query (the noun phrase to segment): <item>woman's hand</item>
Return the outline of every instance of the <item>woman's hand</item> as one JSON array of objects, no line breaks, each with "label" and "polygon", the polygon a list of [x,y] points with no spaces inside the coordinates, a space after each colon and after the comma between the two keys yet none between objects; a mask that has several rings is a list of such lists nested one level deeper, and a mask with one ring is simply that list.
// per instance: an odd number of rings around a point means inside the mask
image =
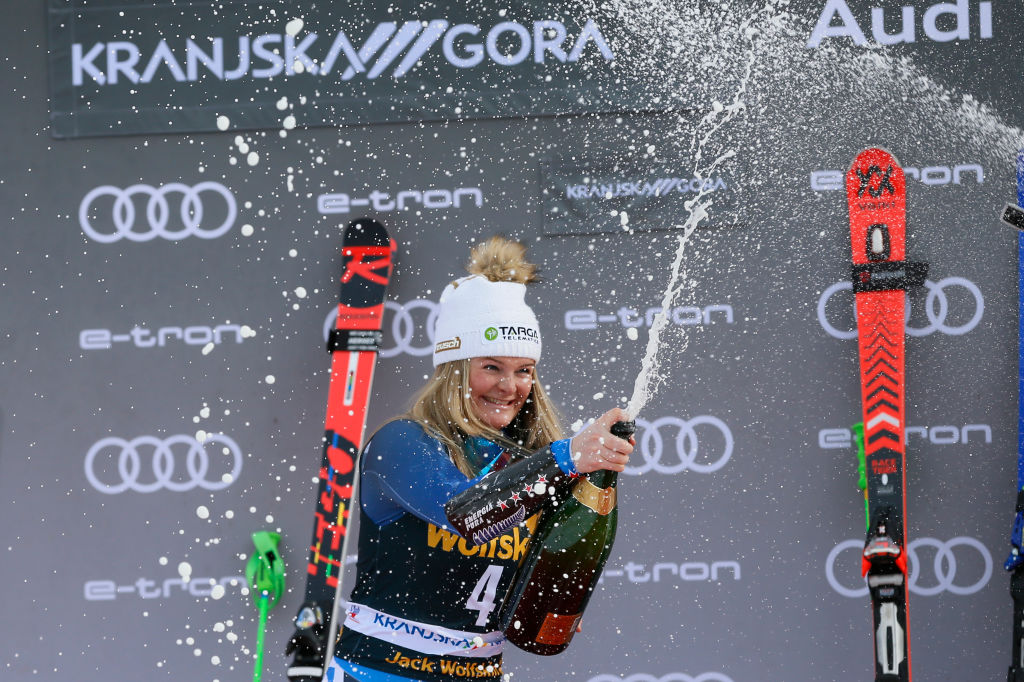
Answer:
[{"label": "woman's hand", "polygon": [[570,452],[578,473],[587,473],[600,470],[623,472],[635,445],[635,439],[631,436],[628,442],[612,434],[610,429],[613,424],[620,421],[628,421],[630,418],[626,411],[620,408],[614,408],[604,414],[571,439]]}]

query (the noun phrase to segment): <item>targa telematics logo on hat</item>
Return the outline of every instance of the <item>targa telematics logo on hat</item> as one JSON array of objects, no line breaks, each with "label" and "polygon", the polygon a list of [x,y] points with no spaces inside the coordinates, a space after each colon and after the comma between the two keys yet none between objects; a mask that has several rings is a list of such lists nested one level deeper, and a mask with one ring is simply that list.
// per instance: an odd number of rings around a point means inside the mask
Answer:
[{"label": "targa telematics logo on hat", "polygon": [[538,329],[526,326],[508,326],[500,325],[498,326],[489,326],[483,332],[483,337],[486,342],[493,343],[523,342],[539,344],[540,342]]}]

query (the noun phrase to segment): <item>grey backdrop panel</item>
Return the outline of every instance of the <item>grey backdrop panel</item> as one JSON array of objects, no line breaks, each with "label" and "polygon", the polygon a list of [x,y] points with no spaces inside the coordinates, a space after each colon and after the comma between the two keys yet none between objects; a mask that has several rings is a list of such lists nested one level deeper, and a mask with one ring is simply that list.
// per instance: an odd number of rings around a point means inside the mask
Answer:
[{"label": "grey backdrop panel", "polygon": [[[290,589],[269,620],[264,679],[283,679],[283,650],[302,591],[327,384],[324,326],[334,304],[341,225],[364,213],[384,221],[401,245],[368,427],[400,411],[430,370],[428,319],[442,286],[461,273],[471,239],[497,232],[526,240],[545,277],[531,294],[546,334],[541,376],[561,405],[567,424],[599,413],[630,394],[646,341],[647,310],[658,306],[677,242],[665,224],[686,220],[678,202],[653,207],[659,231],[600,229],[597,235],[552,234],[546,219],[554,159],[630,162],[658,176],[692,178],[691,135],[702,114],[531,118],[238,133],[52,140],[47,126],[46,16],[43,7],[17,7],[1,30],[10,56],[0,117],[9,133],[0,196],[9,216],[0,257],[0,540],[6,617],[0,628],[0,669],[4,680],[246,680],[251,675],[257,611],[239,583],[255,529],[280,530]],[[911,293],[907,347],[908,511],[914,575],[909,613],[916,680],[999,679],[1004,675],[1010,634],[1008,582],[1001,570],[1014,504],[1016,412],[1016,239],[995,217],[1014,194],[1012,128],[978,136],[949,118],[928,119],[930,101],[905,103],[860,92],[828,99],[791,96],[813,86],[811,70],[784,90],[752,87],[746,117],[716,146],[738,151],[723,168],[730,190],[687,246],[686,286],[674,304],[664,352],[667,381],[641,415],[640,448],[622,479],[619,537],[583,627],[567,654],[541,659],[512,649],[506,663],[515,680],[750,682],[756,680],[850,681],[870,679],[871,630],[856,548],[863,539],[863,510],[846,429],[860,417],[848,263],[845,197],[835,182],[863,145],[887,145],[916,176],[908,181],[909,255],[932,263],[929,286]],[[1024,124],[1009,63],[1020,63],[1020,20],[1003,4],[967,2],[969,39],[938,42],[924,28],[925,4],[916,10],[915,42],[886,49],[912,57],[940,83],[992,102],[1003,123]],[[843,3],[805,2],[806,37],[827,7],[849,9],[861,30],[870,34],[871,12]],[[847,50],[848,39],[831,38],[796,55],[812,67],[821,49]],[[188,440],[201,431],[222,436],[191,461]],[[138,438],[138,464],[116,444]],[[181,562],[192,566],[191,582],[179,581]],[[984,32],[983,11],[993,13],[991,37]],[[767,62],[751,84],[770,81]]]}]

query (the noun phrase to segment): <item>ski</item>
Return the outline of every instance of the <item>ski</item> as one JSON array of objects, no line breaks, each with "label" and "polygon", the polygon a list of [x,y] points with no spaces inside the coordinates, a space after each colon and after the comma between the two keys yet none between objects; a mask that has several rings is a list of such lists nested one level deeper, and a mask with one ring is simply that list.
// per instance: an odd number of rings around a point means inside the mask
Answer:
[{"label": "ski", "polygon": [[328,338],[327,348],[332,357],[321,462],[306,580],[305,599],[295,619],[296,630],[288,642],[285,654],[295,654],[287,673],[291,682],[319,682],[329,661],[337,631],[335,605],[343,580],[351,508],[355,501],[355,479],[358,455],[362,445],[375,363],[382,338],[381,330],[386,292],[394,265],[396,245],[380,222],[360,218],[347,225],[344,235],[337,320]]},{"label": "ski", "polygon": [[1010,572],[1010,592],[1013,604],[1012,655],[1007,677],[1008,682],[1024,682],[1024,552],[1024,468],[1024,207],[1024,149],[1018,153],[1016,164],[1017,204],[1007,204],[1001,216],[1003,221],[1018,230],[1018,347],[1018,440],[1016,513],[1010,539],[1011,551],[1004,565],[1004,569]]},{"label": "ski", "polygon": [[861,571],[866,577],[872,602],[876,682],[908,682],[911,678],[907,601],[904,386],[905,290],[910,286],[923,284],[928,266],[905,261],[906,186],[904,173],[894,157],[884,149],[870,148],[859,153],[847,173],[846,182],[852,250],[852,278],[856,309],[866,472],[868,526]]}]

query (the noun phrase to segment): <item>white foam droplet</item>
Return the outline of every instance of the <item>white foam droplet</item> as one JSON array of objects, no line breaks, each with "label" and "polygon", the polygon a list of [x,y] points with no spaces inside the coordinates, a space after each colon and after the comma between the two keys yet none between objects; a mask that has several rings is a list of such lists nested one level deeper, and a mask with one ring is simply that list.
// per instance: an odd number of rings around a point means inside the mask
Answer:
[{"label": "white foam droplet", "polygon": [[288,106],[288,101],[287,97],[282,96],[276,103],[277,110],[285,110]]},{"label": "white foam droplet", "polygon": [[208,519],[210,515],[209,509],[205,505],[201,505],[196,508],[196,514],[198,518],[203,519]]},{"label": "white foam droplet", "polygon": [[198,430],[195,435],[195,439],[201,444],[205,443],[208,438],[208,433],[204,430]]},{"label": "white foam droplet", "polygon": [[191,579],[192,567],[188,562],[183,561],[179,563],[177,569],[178,573],[182,580],[186,582]]},{"label": "white foam droplet", "polygon": [[286,25],[285,29],[287,34],[293,37],[297,35],[299,31],[303,28],[304,22],[301,18],[296,18],[289,21]]},{"label": "white foam droplet", "polygon": [[202,355],[208,355],[214,349],[215,345],[212,341],[204,345],[201,351]]},{"label": "white foam droplet", "polygon": [[241,229],[242,235],[248,237],[254,235],[254,229],[252,225],[248,224],[244,224]]},{"label": "white foam droplet", "polygon": [[626,333],[627,337],[631,340],[637,340],[639,336],[638,328],[634,327],[628,327]]},{"label": "white foam droplet", "polygon": [[299,286],[294,291],[295,295],[299,298],[305,298],[307,294],[306,288]]},{"label": "white foam droplet", "polygon": [[296,126],[296,119],[294,115],[289,115],[283,119],[282,124],[285,129],[288,130],[294,129]]},{"label": "white foam droplet", "polygon": [[272,375],[267,375],[264,380],[266,384],[274,384],[276,380],[276,378]]},{"label": "white foam droplet", "polygon": [[158,562],[160,565],[165,566],[168,564],[168,560],[166,556],[163,556],[159,557]]},{"label": "white foam droplet", "polygon": [[212,588],[210,597],[215,600],[218,600],[224,597],[226,592],[224,585],[217,584]]},{"label": "white foam droplet", "polygon": [[600,400],[604,398],[604,393],[602,392],[594,393],[593,400]]},{"label": "white foam droplet", "polygon": [[258,153],[253,151],[248,153],[246,160],[249,166],[256,166],[259,162],[259,157]]},{"label": "white foam droplet", "polygon": [[230,120],[226,115],[222,115],[217,117],[216,123],[217,127],[220,131],[226,131],[230,125]]}]

